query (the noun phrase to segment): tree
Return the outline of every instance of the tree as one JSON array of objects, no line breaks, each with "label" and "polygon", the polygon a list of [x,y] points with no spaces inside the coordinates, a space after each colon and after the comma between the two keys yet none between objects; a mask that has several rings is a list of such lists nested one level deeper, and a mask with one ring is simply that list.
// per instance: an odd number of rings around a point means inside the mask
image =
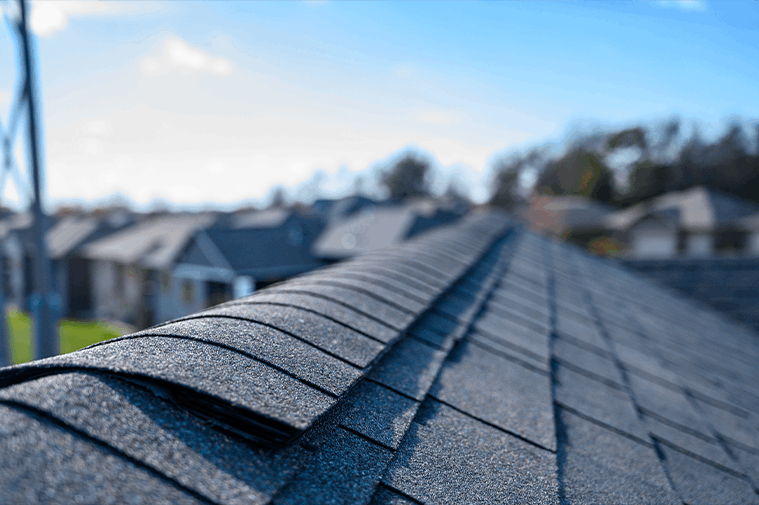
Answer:
[{"label": "tree", "polygon": [[429,161],[425,158],[415,153],[410,152],[405,154],[394,163],[389,170],[383,173],[381,177],[381,182],[387,189],[392,200],[403,200],[410,197],[428,195],[429,193],[429,187],[428,174],[431,166]]},{"label": "tree", "polygon": [[523,201],[519,193],[521,170],[521,163],[512,163],[510,164],[502,164],[496,169],[493,186],[495,189],[488,202],[490,205],[501,207],[507,210],[513,210]]},{"label": "tree", "polygon": [[284,208],[286,205],[286,199],[284,187],[281,185],[277,185],[270,189],[270,195],[271,193],[269,208],[275,209],[280,208]]},{"label": "tree", "polygon": [[493,192],[488,202],[491,205],[501,207],[508,210],[513,210],[524,202],[523,191],[524,193],[523,180],[535,177],[542,172],[549,161],[550,149],[544,145],[530,149],[526,154],[514,154],[498,159],[494,165]]},{"label": "tree", "polygon": [[672,183],[670,179],[672,175],[670,165],[656,163],[647,159],[634,164],[629,177],[628,189],[624,196],[619,199],[618,203],[623,205],[636,203],[640,201],[655,197],[665,193]]},{"label": "tree", "polygon": [[605,163],[601,154],[582,147],[575,147],[559,159],[551,161],[539,178],[537,184],[537,192],[545,194],[562,195],[580,195],[603,202],[610,202],[613,196],[612,175]]}]

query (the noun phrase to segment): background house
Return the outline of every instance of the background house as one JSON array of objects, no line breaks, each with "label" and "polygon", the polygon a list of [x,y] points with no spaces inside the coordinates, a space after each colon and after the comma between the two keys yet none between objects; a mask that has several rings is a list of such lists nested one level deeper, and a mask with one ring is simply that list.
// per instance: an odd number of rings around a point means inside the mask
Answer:
[{"label": "background house", "polygon": [[176,259],[195,231],[207,227],[217,219],[217,215],[212,213],[188,214],[163,215],[151,217],[87,245],[82,249],[82,256],[92,261],[91,267],[93,307],[94,316],[99,319],[115,319],[144,327],[169,318],[174,313],[172,305],[178,294],[173,292],[181,289],[172,279],[172,270]]},{"label": "background house", "polygon": [[0,268],[2,268],[2,290],[5,302],[22,308],[25,302],[26,284],[26,275],[24,250],[19,237],[15,232],[15,230],[31,226],[32,216],[28,213],[18,214],[5,212],[0,219]]},{"label": "background house", "polygon": [[385,202],[381,202],[359,195],[353,195],[339,199],[317,199],[312,206],[313,211],[328,225],[334,224],[347,218],[352,216],[365,209],[385,205]]},{"label": "background house", "polygon": [[606,219],[617,210],[613,207],[580,195],[559,196],[549,195],[533,195],[521,213],[523,218],[531,229],[573,242],[583,246],[592,248],[595,241],[607,239],[608,235]]},{"label": "background house", "polygon": [[747,253],[753,256],[759,256],[759,212],[758,212],[740,220],[741,229],[746,233],[746,244],[745,249]]},{"label": "background house", "polygon": [[759,214],[759,205],[715,190],[703,187],[696,187],[683,191],[671,192],[620,211],[608,216],[606,224],[623,241],[628,244],[627,257],[641,258],[708,257],[752,253],[747,227],[751,228],[751,222],[745,219]]},{"label": "background house", "polygon": [[[9,216],[5,224],[4,231],[0,232],[3,236],[3,252],[7,259],[6,266],[9,274],[8,293],[7,301],[24,310],[30,310],[31,296],[36,290],[36,280],[34,275],[35,267],[34,260],[37,247],[35,237],[33,218],[32,213],[23,213]],[[45,239],[49,242],[49,232],[56,225],[57,219],[52,216],[45,216],[43,223],[45,231]],[[51,263],[51,273],[53,277],[53,287],[55,290],[55,275]]]},{"label": "background house", "polygon": [[315,256],[326,261],[334,261],[356,256],[400,243],[422,232],[459,219],[462,214],[456,211],[439,205],[430,200],[421,200],[411,203],[365,208],[353,216],[330,225],[317,240],[313,249]]},{"label": "background house", "polygon": [[134,223],[137,218],[131,213],[117,212],[103,216],[84,215],[80,216],[70,216],[59,219],[46,234],[48,253],[51,260],[54,279],[53,288],[60,296],[60,308],[62,316],[71,316],[82,319],[92,318],[93,314],[93,306],[91,261],[82,255],[83,246],[116,232]]},{"label": "background house", "polygon": [[173,276],[180,289],[173,291],[174,300],[171,317],[178,317],[230,299],[246,295],[255,290],[324,265],[310,253],[314,241],[323,227],[321,220],[316,217],[282,209],[246,212],[223,217],[213,226],[196,232],[181,253],[173,270]]}]

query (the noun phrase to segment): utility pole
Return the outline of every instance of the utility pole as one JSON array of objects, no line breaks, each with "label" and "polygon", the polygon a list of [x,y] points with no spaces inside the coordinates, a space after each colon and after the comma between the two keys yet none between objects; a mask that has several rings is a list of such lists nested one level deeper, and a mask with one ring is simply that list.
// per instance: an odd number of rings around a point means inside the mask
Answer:
[{"label": "utility pole", "polygon": [[5,310],[5,303],[4,282],[6,273],[5,271],[4,264],[0,261],[0,367],[6,366],[12,364],[12,357],[6,319]]},{"label": "utility pole", "polygon": [[32,206],[34,219],[35,255],[35,269],[36,292],[33,296],[31,305],[34,318],[34,347],[36,359],[53,356],[59,353],[59,346],[56,329],[57,325],[52,312],[51,270],[45,240],[45,217],[42,209],[41,194],[41,186],[42,170],[39,149],[36,110],[36,85],[31,41],[27,29],[28,23],[25,0],[19,0],[20,14],[19,32],[23,59],[22,64],[25,75],[25,83],[27,98],[29,134],[29,150],[33,179],[34,200]]}]

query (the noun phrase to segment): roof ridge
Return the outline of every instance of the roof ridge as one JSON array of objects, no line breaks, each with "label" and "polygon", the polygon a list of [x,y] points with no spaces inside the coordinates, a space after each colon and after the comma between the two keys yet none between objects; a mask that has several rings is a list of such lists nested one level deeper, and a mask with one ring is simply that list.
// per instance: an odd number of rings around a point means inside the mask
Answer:
[{"label": "roof ridge", "polygon": [[[260,442],[280,445],[289,443],[334,406],[392,345],[407,328],[424,314],[428,306],[419,305],[412,309],[374,293],[367,285],[336,288],[322,287],[315,293],[315,287],[326,283],[322,282],[301,290],[292,290],[284,283],[262,291],[262,295],[283,294],[294,297],[294,307],[302,295],[331,299],[367,317],[395,328],[395,337],[371,351],[374,355],[362,370],[343,357],[319,344],[276,326],[251,322],[243,317],[228,317],[241,323],[212,334],[207,327],[201,338],[193,338],[193,325],[202,324],[209,318],[182,319],[172,322],[173,339],[165,340],[169,335],[153,330],[123,337],[67,355],[0,370],[0,386],[7,386],[51,373],[87,369],[158,383],[179,392],[185,408],[202,408],[201,415],[223,425],[258,425],[264,431],[251,435]],[[507,221],[496,214],[451,226],[433,236],[436,247],[430,250],[430,233],[404,247],[449,260],[456,256],[461,273],[430,299],[430,303],[445,295],[464,273],[476,267],[480,257],[493,247],[493,241],[506,230]],[[254,359],[269,369],[267,386],[244,378],[238,373],[229,376],[242,358]],[[279,400],[278,387],[295,387],[285,375],[311,389]],[[251,339],[247,332],[256,335],[264,329],[282,332],[284,340],[274,341],[267,337]],[[235,305],[234,310],[256,314],[255,305]],[[488,222],[488,233],[463,245],[484,226]],[[216,370],[207,369],[205,363],[212,354],[217,361]],[[280,439],[271,429],[279,433],[292,433],[288,439]],[[450,254],[445,247],[446,239],[457,252]],[[308,283],[308,275],[299,278],[299,282]],[[384,265],[392,269],[393,262],[385,260]],[[163,359],[168,366],[154,366]],[[135,351],[143,357],[135,362]],[[220,350],[210,353],[210,345]],[[239,358],[233,358],[228,352],[236,353]]]},{"label": "roof ridge", "polygon": [[[383,380],[381,369],[390,367],[402,357],[389,349],[375,368],[353,387],[353,392],[340,399],[333,409],[335,418],[333,424],[393,453],[411,424],[411,419],[407,416],[387,423],[393,425],[396,433],[391,441],[381,439],[382,435],[360,424],[351,413],[358,409],[362,409],[364,405],[371,405],[374,400],[372,394],[364,391],[367,383],[372,383],[415,405],[411,409],[415,414],[429,394],[446,358],[453,351],[456,342],[460,341],[470,329],[496,285],[504,270],[505,256],[510,256],[510,248],[504,248],[505,243],[514,243],[516,231],[512,230],[508,236],[502,238],[492,245],[480,261],[475,264],[440,296],[435,303],[430,304],[428,312],[433,310],[444,298],[454,296],[454,290],[477,271],[487,268],[488,274],[482,282],[474,303],[475,309],[466,311],[464,319],[459,321],[457,326],[458,330],[450,333],[445,338],[446,342],[439,347],[439,357],[434,375],[427,381],[425,387],[413,395]],[[309,468],[305,468],[302,473],[295,476],[271,502],[276,503],[280,500],[287,501],[285,497],[298,488],[298,482],[309,478]],[[373,477],[377,484],[392,458],[378,464]],[[396,343],[394,348],[396,352],[403,344],[415,341],[412,337],[414,329],[410,327],[405,338]],[[501,258],[491,265],[486,258],[492,256]],[[417,319],[415,325],[424,325],[424,316]],[[366,411],[366,415],[380,416],[380,412]],[[318,433],[313,435],[318,439]]]}]

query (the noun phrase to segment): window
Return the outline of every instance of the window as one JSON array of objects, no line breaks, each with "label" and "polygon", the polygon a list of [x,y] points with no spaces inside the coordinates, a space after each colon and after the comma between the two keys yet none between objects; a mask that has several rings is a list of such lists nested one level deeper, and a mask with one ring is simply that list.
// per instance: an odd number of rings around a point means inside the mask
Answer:
[{"label": "window", "polygon": [[170,290],[171,286],[171,277],[168,271],[162,271],[160,275],[160,286],[162,291],[166,291]]},{"label": "window", "polygon": [[125,275],[125,267],[121,264],[115,264],[114,271],[115,289],[115,293],[117,297],[122,297],[124,293]]},{"label": "window", "polygon": [[183,300],[186,304],[190,304],[194,302],[194,286],[191,280],[184,280],[182,286],[182,296]]},{"label": "window", "polygon": [[2,268],[2,289],[6,299],[11,297],[11,273],[10,271],[11,267],[10,260],[6,257],[3,256],[0,265],[1,270]]},{"label": "window", "polygon": [[741,253],[745,250],[747,242],[747,233],[740,230],[722,230],[716,234],[715,247],[718,253],[728,255]]}]

